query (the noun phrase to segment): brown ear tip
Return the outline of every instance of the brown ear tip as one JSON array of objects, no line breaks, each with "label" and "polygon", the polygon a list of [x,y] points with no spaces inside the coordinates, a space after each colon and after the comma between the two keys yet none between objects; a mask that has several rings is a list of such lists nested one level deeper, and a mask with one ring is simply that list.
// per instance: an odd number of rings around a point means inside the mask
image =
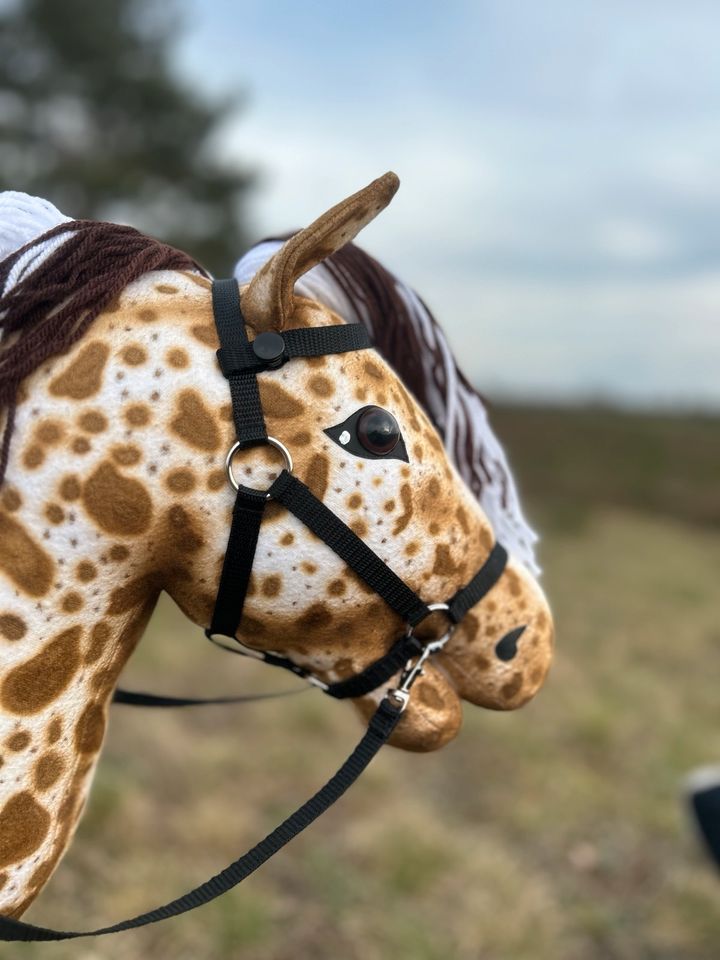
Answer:
[{"label": "brown ear tip", "polygon": [[400,185],[400,178],[392,171],[388,171],[376,181],[377,184],[390,194],[391,198],[396,193]]}]

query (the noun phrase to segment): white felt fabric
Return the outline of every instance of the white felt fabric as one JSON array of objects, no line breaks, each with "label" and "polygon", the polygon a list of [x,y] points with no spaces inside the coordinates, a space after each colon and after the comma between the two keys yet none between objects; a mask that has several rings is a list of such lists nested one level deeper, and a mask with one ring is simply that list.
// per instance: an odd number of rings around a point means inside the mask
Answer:
[{"label": "white felt fabric", "polygon": [[[491,481],[484,483],[480,496],[480,503],[500,542],[536,576],[541,572],[535,558],[534,546],[538,538],[523,516],[516,488],[505,454],[488,421],[487,414],[479,396],[468,390],[457,378],[455,362],[449,344],[440,330],[432,324],[426,310],[414,291],[396,277],[397,290],[409,308],[412,321],[429,347],[426,357],[418,357],[418,362],[430,362],[433,346],[444,358],[447,385],[446,396],[429,394],[430,413],[443,430],[446,448],[450,457],[455,447],[455,433],[460,426],[469,431],[477,457],[481,457],[491,476]],[[319,301],[337,313],[348,322],[367,323],[362,304],[356,304],[346,295],[322,263],[300,277],[295,286],[297,294]],[[279,241],[265,241],[251,248],[237,264],[234,273],[240,284],[248,284],[256,272],[283,244]],[[434,382],[428,371],[428,383]]]}]

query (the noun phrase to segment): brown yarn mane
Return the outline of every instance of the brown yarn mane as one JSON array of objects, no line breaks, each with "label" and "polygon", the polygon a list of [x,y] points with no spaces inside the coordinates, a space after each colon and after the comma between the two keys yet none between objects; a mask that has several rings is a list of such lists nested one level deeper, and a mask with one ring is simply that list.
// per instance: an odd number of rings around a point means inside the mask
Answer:
[{"label": "brown yarn mane", "polygon": [[6,294],[0,296],[0,413],[7,411],[0,455],[0,486],[6,473],[20,385],[23,380],[52,357],[64,353],[82,337],[95,319],[127,285],[145,273],[159,269],[205,271],[188,255],[141,233],[133,228],[104,222],[78,220],[62,223],[24,246],[0,263],[0,292],[5,289],[12,268],[26,252],[61,234],[71,234],[37,269],[32,269]]}]

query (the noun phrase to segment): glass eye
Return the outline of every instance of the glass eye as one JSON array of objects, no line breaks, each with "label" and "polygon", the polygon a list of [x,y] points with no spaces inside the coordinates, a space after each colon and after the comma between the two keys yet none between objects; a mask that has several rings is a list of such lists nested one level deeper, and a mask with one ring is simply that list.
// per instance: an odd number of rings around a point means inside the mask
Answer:
[{"label": "glass eye", "polygon": [[343,422],[328,428],[323,431],[343,449],[356,456],[368,459],[397,459],[409,462],[406,446],[398,423],[395,417],[385,409],[374,405],[369,405],[356,411]]},{"label": "glass eye", "polygon": [[357,420],[356,429],[358,440],[367,451],[378,456],[384,456],[390,453],[396,446],[400,438],[400,428],[394,416],[387,411],[377,406],[370,406],[363,411]]}]

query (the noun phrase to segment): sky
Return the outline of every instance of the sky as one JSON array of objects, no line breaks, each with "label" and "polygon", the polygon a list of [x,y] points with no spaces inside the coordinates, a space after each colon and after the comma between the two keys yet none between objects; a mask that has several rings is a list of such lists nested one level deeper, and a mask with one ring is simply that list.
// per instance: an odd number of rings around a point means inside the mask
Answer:
[{"label": "sky", "polygon": [[216,147],[228,161],[257,169],[261,180],[248,210],[257,237],[300,227],[389,168],[401,176],[401,189],[392,204],[358,239],[361,245],[418,290],[447,332],[465,372],[488,397],[569,401],[597,400],[632,407],[720,408],[720,56],[720,8],[714,0],[542,0],[362,1],[178,0],[185,27],[176,52],[176,68],[190,84],[211,96],[242,93],[244,101],[219,134]]}]

